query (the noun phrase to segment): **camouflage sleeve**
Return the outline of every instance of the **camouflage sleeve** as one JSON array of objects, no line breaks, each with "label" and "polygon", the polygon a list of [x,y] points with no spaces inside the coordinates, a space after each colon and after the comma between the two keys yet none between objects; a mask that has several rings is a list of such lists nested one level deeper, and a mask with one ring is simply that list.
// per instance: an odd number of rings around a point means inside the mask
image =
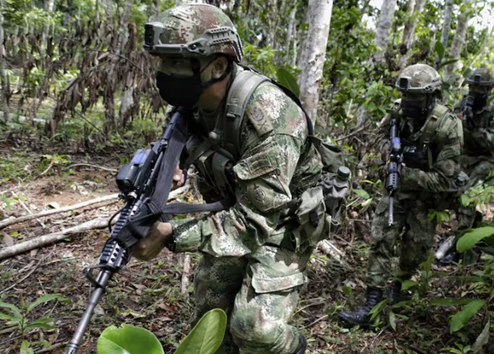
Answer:
[{"label": "camouflage sleeve", "polygon": [[427,172],[414,168],[403,167],[400,182],[405,189],[435,192],[446,192],[454,188],[454,179],[460,170],[460,157],[462,149],[462,124],[455,116],[450,116],[456,122],[451,127],[441,150],[438,155],[435,163],[431,171]]},{"label": "camouflage sleeve", "polygon": [[[229,209],[212,214],[200,220],[190,219],[172,221],[174,232],[174,251],[179,252],[199,250],[215,256],[242,256],[252,252],[262,245],[278,225],[280,214],[285,204],[292,199],[289,186],[296,169],[307,135],[307,123],[296,105],[280,92],[272,92],[272,88],[261,89],[258,95],[252,97],[246,111],[249,116],[250,136],[244,140],[245,149],[241,159],[233,168],[236,182],[236,204]],[[262,123],[263,121],[272,128],[267,129],[265,124],[256,127],[252,122]],[[262,126],[264,131],[259,130]]]},{"label": "camouflage sleeve", "polygon": [[489,151],[494,154],[494,112],[490,111],[490,116],[487,122],[486,127],[485,129],[480,129],[480,133],[478,137],[473,136],[475,137],[473,138],[478,138],[482,145],[486,146]]}]

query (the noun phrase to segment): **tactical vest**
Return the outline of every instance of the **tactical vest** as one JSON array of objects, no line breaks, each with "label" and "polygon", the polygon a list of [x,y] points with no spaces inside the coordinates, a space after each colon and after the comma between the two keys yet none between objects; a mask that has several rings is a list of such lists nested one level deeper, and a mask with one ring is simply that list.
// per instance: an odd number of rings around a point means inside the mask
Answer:
[{"label": "tactical vest", "polygon": [[[420,130],[410,135],[408,141],[404,141],[404,161],[409,167],[430,170],[432,169],[436,158],[432,149],[433,143],[437,153],[443,149],[446,139],[453,129],[457,129],[457,134],[460,140],[463,141],[463,131],[461,125],[450,118],[450,112],[448,108],[442,105],[436,104],[426,121]],[[423,159],[423,163],[419,162]]]},{"label": "tactical vest", "polygon": [[[292,211],[300,226],[294,232],[297,238],[308,240],[311,245],[315,245],[329,230],[330,225],[337,223],[345,204],[344,198],[348,190],[348,185],[347,181],[342,182],[336,178],[340,167],[344,165],[343,155],[339,147],[335,145],[329,144],[314,136],[312,123],[297,97],[293,92],[269,78],[247,67],[242,67],[243,71],[238,72],[234,78],[227,95],[224,114],[217,118],[214,128],[207,137],[197,134],[193,134],[185,146],[189,155],[183,166],[187,169],[192,163],[197,167],[200,173],[208,179],[207,184],[215,184],[215,190],[220,192],[225,199],[235,193],[233,166],[240,160],[242,153],[242,133],[245,122],[245,110],[254,91],[263,84],[272,84],[279,88],[299,106],[305,115],[309,132],[306,144],[306,148],[301,157],[301,161],[311,148],[317,150],[321,158],[325,175],[320,181],[318,185],[308,189],[286,206],[288,210]],[[257,122],[250,118],[250,122],[260,136],[270,132],[266,129],[267,125],[263,121]],[[197,116],[196,123],[204,129],[204,125]],[[319,222],[323,217],[326,222]],[[288,218],[292,217],[288,211]]]}]

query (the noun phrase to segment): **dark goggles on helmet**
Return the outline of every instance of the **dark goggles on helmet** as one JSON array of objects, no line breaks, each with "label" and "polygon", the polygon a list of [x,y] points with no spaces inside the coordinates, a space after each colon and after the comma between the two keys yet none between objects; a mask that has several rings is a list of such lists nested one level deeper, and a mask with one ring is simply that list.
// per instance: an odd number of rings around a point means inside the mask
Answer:
[{"label": "dark goggles on helmet", "polygon": [[145,24],[145,32],[144,49],[150,53],[156,55],[162,55],[199,56],[208,56],[216,53],[215,46],[223,44],[232,44],[237,52],[237,53],[241,53],[241,48],[238,48],[237,42],[238,36],[234,30],[228,27],[219,27],[206,30],[201,37],[191,42],[184,44],[163,44],[160,39],[161,35],[164,31],[164,25],[160,22],[150,22]]}]

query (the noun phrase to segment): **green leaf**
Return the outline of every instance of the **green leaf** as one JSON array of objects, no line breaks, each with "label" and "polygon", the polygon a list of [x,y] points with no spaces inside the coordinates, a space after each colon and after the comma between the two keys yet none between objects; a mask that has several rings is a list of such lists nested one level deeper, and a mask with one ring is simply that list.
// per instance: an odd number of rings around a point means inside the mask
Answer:
[{"label": "green leaf", "polygon": [[8,315],[4,313],[0,312],[0,319],[3,320],[13,320],[17,319],[17,318],[11,315]]},{"label": "green leaf", "polygon": [[15,318],[22,318],[22,316],[19,308],[16,306],[15,305],[3,302],[0,301],[0,308],[3,308],[10,309],[10,310],[13,314]]},{"label": "green leaf", "polygon": [[410,280],[404,280],[406,281],[402,282],[402,290],[406,290],[411,288],[417,285],[417,282],[414,281],[409,279]]},{"label": "green leaf", "polygon": [[475,342],[472,347],[473,352],[475,353],[479,351],[484,345],[488,343],[489,339],[490,325],[490,319],[488,319],[485,326],[483,330],[477,338]]},{"label": "green leaf", "polygon": [[389,313],[389,323],[393,330],[396,331],[396,319],[395,315],[391,310]]},{"label": "green leaf", "polygon": [[458,252],[464,252],[469,250],[474,247],[476,243],[485,238],[492,236],[494,233],[494,227],[486,226],[487,227],[482,227],[475,229],[470,232],[465,233],[458,241],[456,247]]},{"label": "green leaf", "polygon": [[280,84],[286,87],[296,94],[297,98],[300,94],[300,90],[299,87],[295,78],[287,69],[283,68],[279,68],[276,73],[278,81]]},{"label": "green leaf", "polygon": [[443,59],[444,53],[444,47],[440,40],[437,40],[435,44],[435,51],[438,55],[441,61]]},{"label": "green leaf", "polygon": [[355,188],[354,193],[361,197],[365,199],[369,199],[370,197],[370,196],[365,190],[361,189],[356,189]]},{"label": "green leaf", "polygon": [[471,299],[465,298],[449,298],[431,297],[430,300],[432,305],[449,306],[463,305],[468,303],[471,302]]},{"label": "green leaf", "polygon": [[215,353],[222,343],[226,327],[227,318],[225,312],[220,309],[213,309],[205,314],[189,334],[180,345],[175,353],[176,354],[211,354]]},{"label": "green leaf", "polygon": [[450,64],[452,64],[458,61],[458,59],[452,59],[441,63],[440,67],[442,67],[446,66]]},{"label": "green leaf", "polygon": [[48,294],[39,298],[28,306],[27,309],[27,314],[31,311],[36,307],[41,304],[54,300],[56,300],[64,302],[69,302],[70,300],[58,294]]},{"label": "green leaf", "polygon": [[20,352],[20,354],[34,354],[34,352],[32,348],[30,348],[30,342],[28,341],[23,341],[21,345]]},{"label": "green leaf", "polygon": [[50,329],[57,328],[50,323],[54,323],[54,319],[47,317],[40,317],[29,324],[26,328],[28,330],[39,328],[44,329]]},{"label": "green leaf", "polygon": [[122,327],[118,328],[114,326],[109,327],[103,331],[97,342],[97,354],[165,354],[159,341],[154,334],[146,329],[123,324]]},{"label": "green leaf", "polygon": [[450,327],[450,332],[451,334],[461,329],[474,315],[478,313],[478,312],[485,304],[485,300],[474,300],[464,306],[463,310],[457,313],[451,318]]}]

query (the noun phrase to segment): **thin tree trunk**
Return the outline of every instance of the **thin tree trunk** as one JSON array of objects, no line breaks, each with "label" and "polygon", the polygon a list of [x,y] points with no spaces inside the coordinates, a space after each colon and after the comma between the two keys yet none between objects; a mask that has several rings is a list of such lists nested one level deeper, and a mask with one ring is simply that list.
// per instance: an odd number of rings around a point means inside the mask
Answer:
[{"label": "thin tree trunk", "polygon": [[[463,48],[465,41],[469,18],[470,8],[473,0],[464,0],[465,7],[465,11],[461,13],[458,19],[456,31],[449,51],[449,56],[451,59],[455,59],[459,60],[461,52]],[[457,66],[457,62],[453,62],[455,63],[450,64],[445,67],[444,75],[444,79],[447,81],[451,76],[454,72]]]},{"label": "thin tree trunk", "polygon": [[373,56],[375,65],[380,65],[384,60],[384,54],[387,49],[388,45],[395,12],[396,8],[397,0],[384,0],[382,4],[381,11],[378,22],[376,30],[376,36],[374,42],[377,48],[376,52]]},{"label": "thin tree trunk", "polygon": [[[46,25],[43,31],[42,35],[41,48],[46,48],[46,41],[49,35],[50,27],[49,25]],[[46,2],[46,6],[45,10],[49,13],[52,13],[54,8],[54,0],[48,0],[47,4]]]},{"label": "thin tree trunk", "polygon": [[297,3],[295,2],[292,10],[290,14],[290,18],[286,36],[285,43],[286,51],[285,62],[288,62],[290,57],[290,49],[292,42],[292,40],[295,40],[294,35],[296,35],[296,17]]},{"label": "thin tree trunk", "polygon": [[[3,45],[4,41],[4,30],[3,26],[4,24],[3,11],[0,11],[0,75],[2,88],[1,95],[3,110],[4,121],[7,122],[9,121],[9,108],[7,99],[10,91],[8,83],[8,79],[6,78],[5,69],[5,62],[4,58],[5,50]],[[4,0],[0,0],[0,9],[4,10]]]},{"label": "thin tree trunk", "polygon": [[[442,44],[444,49],[446,50],[448,42],[453,12],[453,0],[446,0],[445,8],[444,13],[444,19],[443,26],[441,34],[441,38],[440,40]],[[439,57],[438,60],[438,68],[439,66],[441,61]]]},{"label": "thin tree trunk", "polygon": [[403,43],[405,43],[407,38],[409,37],[409,35],[413,22],[413,18],[416,5],[416,0],[409,0],[407,8],[406,15],[409,17],[405,25],[403,33]]},{"label": "thin tree trunk", "polygon": [[299,79],[300,92],[301,100],[311,119],[313,124],[315,124],[317,113],[320,87],[325,59],[327,42],[329,33],[333,1],[331,0],[309,0],[309,30],[306,41],[305,50],[305,65],[300,69],[302,70]]},{"label": "thin tree trunk", "polygon": [[417,0],[415,3],[415,0],[410,0],[410,2],[414,2],[415,4],[413,11],[410,14],[411,18],[407,22],[405,26],[403,38],[403,45],[406,46],[406,53],[402,57],[399,64],[401,68],[405,67],[411,54],[411,49],[413,42],[413,38],[415,30],[418,20],[418,15],[422,12],[427,0]]},{"label": "thin tree trunk", "polygon": [[[120,104],[119,117],[119,126],[125,126],[128,116],[127,112],[132,109],[135,103],[133,97],[134,87],[134,83],[133,72],[128,72]],[[133,0],[127,0],[125,9],[121,20],[120,27],[123,31],[120,41],[118,50],[116,54],[118,55],[122,53],[129,39],[128,23],[132,6]]]}]

